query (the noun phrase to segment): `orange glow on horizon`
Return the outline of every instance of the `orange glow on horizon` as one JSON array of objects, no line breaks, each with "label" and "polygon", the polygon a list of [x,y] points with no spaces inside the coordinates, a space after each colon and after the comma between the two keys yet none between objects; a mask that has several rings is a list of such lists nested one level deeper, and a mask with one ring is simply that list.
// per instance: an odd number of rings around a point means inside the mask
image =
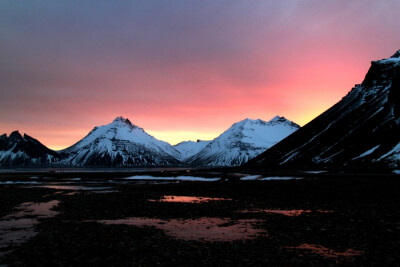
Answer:
[{"label": "orange glow on horizon", "polygon": [[[99,89],[98,84],[89,84],[87,89],[78,100],[69,102],[65,105],[61,101],[56,107],[51,101],[49,106],[42,106],[42,102],[22,102],[33,111],[10,122],[0,122],[0,129],[6,129],[10,132],[16,129],[37,139],[51,149],[60,150],[71,146],[86,136],[94,127],[109,124],[116,117],[121,115],[156,138],[174,145],[182,141],[211,140],[218,136],[235,123],[246,118],[268,120],[277,115],[282,116],[302,126],[306,124],[335,104],[350,91],[354,84],[361,83],[369,67],[371,57],[358,61],[347,52],[332,50],[332,53],[325,55],[323,50],[314,50],[314,57],[308,48],[307,53],[301,54],[296,53],[297,59],[293,62],[286,58],[274,59],[269,67],[262,66],[265,61],[250,59],[245,66],[250,70],[255,70],[259,75],[249,75],[248,79],[241,80],[229,73],[224,73],[214,67],[198,65],[192,62],[188,63],[185,68],[175,64],[161,73],[157,80],[153,80],[153,74],[143,72],[132,76],[129,70],[120,70],[117,74],[110,69],[109,76],[104,76],[100,82],[104,82]],[[111,86],[121,93],[115,93],[107,87]],[[158,90],[161,83],[166,89]],[[106,92],[103,94],[93,94],[93,92]],[[343,61],[348,55],[349,61]],[[182,77],[176,76],[178,72]],[[144,74],[140,79],[139,74]],[[82,69],[83,73],[88,70]]]},{"label": "orange glow on horizon", "polygon": [[185,1],[168,5],[161,1],[128,1],[105,2],[95,8],[89,3],[74,1],[56,1],[51,5],[41,5],[28,1],[23,5],[9,2],[0,7],[1,26],[0,95],[0,134],[17,130],[22,134],[26,133],[50,148],[59,150],[71,146],[86,136],[94,127],[109,124],[118,116],[123,116],[158,139],[174,144],[182,141],[215,138],[235,123],[246,118],[268,120],[278,115],[303,126],[342,99],[354,85],[362,82],[372,61],[390,57],[399,49],[400,1],[333,1],[229,1],[229,5],[224,5],[219,1]]},{"label": "orange glow on horizon", "polygon": [[[180,131],[158,130],[148,130],[144,129],[147,133],[158,139],[166,142],[172,145],[175,145],[183,141],[192,141],[196,142],[198,140],[212,140],[217,137],[230,127],[234,123],[243,119],[242,118],[231,123],[227,123],[225,127],[221,127],[216,129],[212,129],[192,131]],[[49,135],[46,131],[36,131],[24,132],[27,134],[38,140],[49,148],[57,151],[62,150],[74,144],[86,136],[89,132],[95,125],[92,125],[93,127],[85,127],[87,130],[56,131],[47,130],[53,133]],[[303,116],[299,116],[299,119],[295,122],[301,126],[303,126],[320,114],[324,111],[321,107],[315,111],[303,114]],[[283,114],[276,114],[282,116],[283,116],[290,120],[292,118]],[[96,126],[100,126],[111,122],[111,121],[102,123]],[[248,117],[252,119],[258,119],[258,117],[250,116]],[[18,130],[23,136],[24,131]],[[265,118],[260,118],[264,120],[269,120]],[[12,132],[7,132],[8,136]]]}]

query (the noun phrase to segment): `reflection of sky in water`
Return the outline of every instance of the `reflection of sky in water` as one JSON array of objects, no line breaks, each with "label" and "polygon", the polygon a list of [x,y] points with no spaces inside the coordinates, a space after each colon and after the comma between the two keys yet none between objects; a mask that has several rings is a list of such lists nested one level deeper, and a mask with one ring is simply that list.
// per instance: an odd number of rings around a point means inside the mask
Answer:
[{"label": "reflection of sky in water", "polygon": [[308,214],[313,212],[322,213],[332,213],[335,211],[327,210],[318,210],[314,211],[310,210],[287,210],[267,209],[251,209],[249,210],[242,210],[238,212],[243,213],[264,213],[275,214],[279,214],[287,216],[299,216],[303,214]]},{"label": "reflection of sky in water", "polygon": [[228,201],[233,199],[217,198],[204,197],[190,196],[177,196],[168,195],[164,196],[159,199],[149,199],[150,202],[167,202],[190,203],[202,203],[212,201]]},{"label": "reflection of sky in water", "polygon": [[314,244],[304,244],[294,247],[286,247],[287,249],[302,250],[308,251],[311,253],[316,254],[327,258],[351,257],[363,255],[363,252],[352,249],[346,249],[345,251],[341,252],[336,251],[332,249],[327,248],[323,246]]},{"label": "reflection of sky in water", "polygon": [[59,200],[51,200],[53,201],[37,203],[27,202],[21,204],[15,208],[16,212],[8,215],[1,218],[0,223],[0,248],[11,248],[0,253],[0,256],[4,255],[10,252],[13,247],[21,244],[26,242],[38,233],[34,230],[33,226],[39,223],[39,218],[49,218],[53,217],[59,213],[51,209],[59,204]]},{"label": "reflection of sky in water", "polygon": [[51,209],[59,204],[59,200],[51,200],[53,201],[39,203],[27,202],[21,204],[15,208],[18,212],[3,217],[3,219],[14,218],[19,218],[27,216],[32,216],[40,218],[45,218],[54,217],[58,212],[51,210]]},{"label": "reflection of sky in water", "polygon": [[141,227],[148,226],[157,228],[164,231],[167,234],[177,239],[188,240],[192,240],[208,242],[216,241],[221,242],[228,242],[238,240],[247,240],[259,237],[268,236],[264,230],[256,228],[255,226],[263,221],[255,219],[246,219],[234,220],[223,218],[210,218],[204,217],[197,219],[189,219],[185,220],[181,219],[175,219],[165,220],[149,218],[131,218],[116,220],[100,220],[96,222],[111,225],[119,225],[123,224]]},{"label": "reflection of sky in water", "polygon": [[94,187],[84,186],[62,185],[43,185],[39,186],[35,186],[35,187],[40,188],[44,188],[60,190],[107,190],[113,188],[111,187]]}]

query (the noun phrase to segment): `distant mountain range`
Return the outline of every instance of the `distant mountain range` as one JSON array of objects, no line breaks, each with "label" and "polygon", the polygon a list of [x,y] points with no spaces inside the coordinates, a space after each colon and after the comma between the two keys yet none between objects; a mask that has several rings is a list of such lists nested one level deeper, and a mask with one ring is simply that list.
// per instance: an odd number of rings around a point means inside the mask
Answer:
[{"label": "distant mountain range", "polygon": [[351,170],[392,169],[399,168],[400,162],[400,49],[390,58],[371,62],[371,66],[363,82],[355,87],[338,103],[290,136],[246,164],[243,168],[258,169],[330,169],[346,169]]},{"label": "distant mountain range", "polygon": [[282,117],[278,116],[267,122],[247,119],[236,123],[212,141],[183,142],[174,146],[150,136],[141,128],[131,123],[128,119],[117,117],[112,123],[94,128],[87,136],[72,146],[62,151],[52,151],[35,139],[27,135],[22,136],[16,131],[7,136],[0,136],[0,167],[19,166],[120,167],[158,167],[187,166],[191,167],[240,166],[245,169],[258,170],[298,170],[317,169],[340,170],[383,170],[400,168],[400,49],[392,57],[372,62],[371,66],[363,82],[355,87],[338,103],[300,129],[298,125]]},{"label": "distant mountain range", "polygon": [[[4,135],[0,137],[0,166],[6,167],[10,166],[99,167],[158,167],[181,166],[237,166],[256,156],[299,128],[297,124],[278,116],[268,122],[247,119],[235,124],[217,138],[211,141],[200,141],[194,142],[190,141],[182,142],[174,146],[153,137],[147,133],[141,128],[133,124],[129,120],[119,116],[112,123],[102,126],[96,127],[84,138],[69,148],[59,151],[52,151],[33,138],[26,136],[22,138],[18,132],[14,132],[8,137]],[[26,145],[21,146],[21,142]]]}]

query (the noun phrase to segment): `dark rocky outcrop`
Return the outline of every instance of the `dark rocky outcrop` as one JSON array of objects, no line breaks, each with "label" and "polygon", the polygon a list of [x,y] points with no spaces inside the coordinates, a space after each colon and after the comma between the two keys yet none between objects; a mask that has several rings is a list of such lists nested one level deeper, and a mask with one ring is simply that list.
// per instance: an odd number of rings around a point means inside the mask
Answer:
[{"label": "dark rocky outcrop", "polygon": [[16,166],[20,167],[41,166],[48,166],[58,161],[58,153],[48,148],[35,139],[26,134],[25,133],[23,137],[18,131],[13,131],[8,138],[6,134],[0,135],[0,166],[5,167],[11,167]]},{"label": "dark rocky outcrop", "polygon": [[259,156],[243,166],[244,168],[271,169],[312,169],[321,168],[342,170],[340,169],[367,170],[390,169],[400,168],[400,160],[400,50],[390,58],[372,62],[371,66],[362,84],[355,86],[342,100],[309,123]]}]

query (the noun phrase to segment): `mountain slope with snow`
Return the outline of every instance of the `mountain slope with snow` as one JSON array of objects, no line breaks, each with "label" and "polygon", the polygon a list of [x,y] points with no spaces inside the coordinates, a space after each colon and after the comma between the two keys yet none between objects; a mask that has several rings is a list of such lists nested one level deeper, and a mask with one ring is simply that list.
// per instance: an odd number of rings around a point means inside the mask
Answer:
[{"label": "mountain slope with snow", "polygon": [[357,85],[339,102],[295,133],[243,166],[248,168],[269,169],[306,169],[319,168],[342,169],[383,169],[400,167],[400,49],[390,58],[371,62],[371,66],[362,84]]},{"label": "mountain slope with snow", "polygon": [[184,141],[174,145],[174,148],[179,151],[181,155],[180,158],[181,161],[184,161],[193,156],[199,152],[207,146],[211,141],[209,141],[197,140],[196,142],[190,141]]},{"label": "mountain slope with snow", "polygon": [[23,137],[18,131],[13,131],[8,138],[6,134],[0,135],[0,166],[5,167],[9,167],[16,166],[20,167],[24,166],[28,167],[33,166],[45,166],[53,163],[58,160],[58,153],[49,149],[37,140],[33,138],[26,134],[25,133]]},{"label": "mountain slope with snow", "polygon": [[180,153],[169,144],[159,140],[146,133],[143,129],[131,123],[129,120],[122,117],[117,117],[113,122],[107,125],[96,127],[84,138],[72,146],[60,152],[63,156],[62,164],[73,166],[104,166],[108,167],[131,166],[131,167],[138,166],[148,167],[157,166],[173,166],[179,164]]},{"label": "mountain slope with snow", "polygon": [[200,152],[186,160],[187,164],[195,166],[237,166],[242,164],[253,158],[272,146],[298,129],[298,125],[282,117],[277,116],[269,121],[246,119],[236,123],[218,137],[205,146]]}]

